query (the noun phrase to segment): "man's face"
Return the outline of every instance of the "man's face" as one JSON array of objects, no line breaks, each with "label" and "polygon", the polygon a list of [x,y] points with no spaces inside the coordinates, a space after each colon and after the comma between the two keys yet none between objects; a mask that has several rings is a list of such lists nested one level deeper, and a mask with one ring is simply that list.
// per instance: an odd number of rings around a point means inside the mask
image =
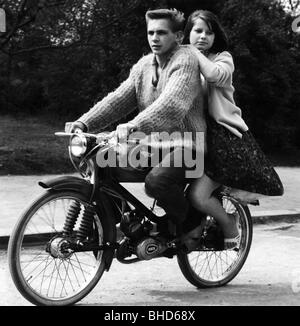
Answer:
[{"label": "man's face", "polygon": [[167,53],[174,48],[178,41],[178,36],[179,38],[178,32],[173,32],[171,28],[171,22],[167,19],[149,19],[147,29],[148,37],[148,41],[153,53],[158,56],[163,56]]}]

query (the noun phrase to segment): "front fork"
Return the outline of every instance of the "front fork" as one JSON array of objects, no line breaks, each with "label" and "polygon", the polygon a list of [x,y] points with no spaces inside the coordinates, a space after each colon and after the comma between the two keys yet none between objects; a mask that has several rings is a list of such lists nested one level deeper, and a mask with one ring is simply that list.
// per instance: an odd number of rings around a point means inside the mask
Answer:
[{"label": "front fork", "polygon": [[95,211],[94,206],[90,204],[95,194],[95,190],[98,186],[96,183],[98,179],[98,171],[95,167],[95,163],[91,158],[88,162],[91,167],[91,171],[93,171],[89,178],[89,182],[91,183],[92,189],[89,203],[85,204],[86,205],[81,205],[79,201],[72,202],[69,208],[67,213],[66,218],[63,229],[63,236],[70,236],[72,233],[79,216],[79,215],[83,209],[81,221],[76,237],[78,242],[81,243],[88,237],[92,229]]},{"label": "front fork", "polygon": [[71,203],[67,213],[66,218],[63,229],[63,235],[69,237],[72,233],[75,225],[78,219],[81,210],[83,210],[82,217],[79,229],[77,235],[77,239],[81,242],[83,242],[88,236],[91,230],[93,223],[94,213],[95,211],[93,206],[89,204],[85,205],[82,209],[80,202],[79,201],[75,201]]},{"label": "front fork", "polygon": [[90,242],[85,241],[91,233],[93,225],[94,215],[95,210],[93,206],[87,203],[83,208],[79,201],[75,201],[70,204],[67,212],[65,221],[63,229],[63,234],[64,238],[71,238],[76,223],[82,210],[82,216],[80,225],[78,230],[76,233],[76,240],[66,242],[66,247],[64,250],[75,252],[91,251],[95,251],[109,249],[116,249],[119,245],[116,243],[112,243],[108,242],[104,244],[100,245],[96,243]]},{"label": "front fork", "polygon": [[[92,228],[93,224],[95,210],[93,206],[89,204],[84,206],[83,210],[82,217],[77,235],[77,239],[81,242],[85,240],[88,236]],[[80,213],[82,209],[80,203],[81,202],[76,201],[72,203],[71,204],[68,210],[63,230],[63,234],[66,236],[70,236],[77,221]]]}]

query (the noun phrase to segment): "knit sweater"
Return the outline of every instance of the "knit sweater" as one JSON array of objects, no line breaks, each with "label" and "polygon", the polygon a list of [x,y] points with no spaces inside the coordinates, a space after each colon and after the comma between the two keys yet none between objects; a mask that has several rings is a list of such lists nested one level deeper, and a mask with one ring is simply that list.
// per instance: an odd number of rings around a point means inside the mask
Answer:
[{"label": "knit sweater", "polygon": [[152,83],[154,54],[149,54],[141,58],[132,68],[129,76],[116,90],[109,94],[82,116],[78,120],[82,122],[91,130],[100,131],[127,115],[137,107],[139,112],[135,118],[129,122],[136,126],[138,130],[147,134],[164,131],[170,132],[177,131],[206,131],[206,124],[203,109],[203,98],[199,65],[197,59],[188,47],[176,47],[170,54],[166,62],[162,68],[156,88]]},{"label": "knit sweater", "polygon": [[234,93],[234,88],[232,84],[232,78],[234,67],[233,59],[230,53],[226,51],[214,55],[209,55],[209,59],[215,63],[215,69],[210,78],[206,78],[208,85],[208,109],[210,114],[217,122],[225,127],[240,138],[242,137],[242,132],[248,131],[248,127],[242,117],[241,110],[240,108],[236,106],[233,95]]}]

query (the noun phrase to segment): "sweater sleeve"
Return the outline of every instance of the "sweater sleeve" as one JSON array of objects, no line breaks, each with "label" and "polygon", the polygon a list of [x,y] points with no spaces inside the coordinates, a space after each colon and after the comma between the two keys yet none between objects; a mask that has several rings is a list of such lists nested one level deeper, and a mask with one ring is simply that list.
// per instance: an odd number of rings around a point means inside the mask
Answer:
[{"label": "sweater sleeve", "polygon": [[225,87],[229,82],[231,85],[232,75],[234,71],[234,66],[233,59],[230,53],[226,51],[225,51],[216,56],[216,57],[213,61],[215,65],[213,71],[207,80],[210,84],[211,83],[215,84],[215,86],[220,87]]},{"label": "sweater sleeve", "polygon": [[114,91],[110,93],[104,98],[93,106],[90,110],[79,118],[78,121],[83,122],[87,126],[89,130],[102,130],[109,125],[125,116],[131,112],[136,108],[137,101],[136,101],[135,78],[138,68],[138,64],[136,64],[131,70],[129,77]]},{"label": "sweater sleeve", "polygon": [[183,125],[184,117],[191,108],[194,100],[199,93],[201,85],[199,78],[199,67],[197,58],[188,51],[183,51],[174,61],[169,71],[167,84],[161,94],[153,103],[140,113],[130,122],[135,125],[137,129],[146,133],[161,131],[167,131]]}]

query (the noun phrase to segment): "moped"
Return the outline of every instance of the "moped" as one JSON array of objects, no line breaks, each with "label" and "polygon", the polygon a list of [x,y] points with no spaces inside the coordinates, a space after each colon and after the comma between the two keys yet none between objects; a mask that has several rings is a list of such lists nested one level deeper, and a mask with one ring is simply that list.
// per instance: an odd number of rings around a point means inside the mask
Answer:
[{"label": "moped", "polygon": [[199,223],[202,227],[200,237],[196,247],[188,251],[176,237],[165,237],[159,230],[165,218],[156,214],[157,203],[154,199],[152,206],[148,207],[121,184],[128,182],[144,182],[145,169],[136,169],[135,173],[129,173],[124,169],[102,167],[97,164],[97,155],[118,144],[118,140],[107,133],[100,134],[59,132],[55,135],[69,137],[69,157],[79,175],[62,176],[39,182],[44,191],[21,215],[10,237],[8,248],[8,255],[10,272],[15,285],[21,294],[33,304],[59,306],[72,305],[81,300],[96,286],[105,271],[108,272],[113,261],[130,264],[145,260],[177,258],[179,267],[185,278],[197,288],[207,288],[223,286],[229,282],[239,273],[247,258],[252,243],[252,220],[248,206],[231,197],[220,189],[216,194],[227,213],[235,216],[241,237],[239,247],[232,250],[225,250],[223,244],[224,237],[218,224],[212,216],[204,216],[199,213]]}]

